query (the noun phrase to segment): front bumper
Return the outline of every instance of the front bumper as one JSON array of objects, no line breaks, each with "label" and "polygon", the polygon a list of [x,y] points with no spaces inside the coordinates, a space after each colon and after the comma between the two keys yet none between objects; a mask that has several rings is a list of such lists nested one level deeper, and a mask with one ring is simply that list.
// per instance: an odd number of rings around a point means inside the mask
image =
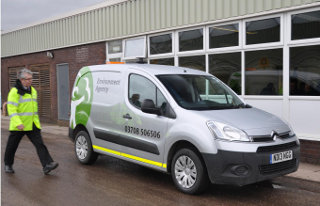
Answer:
[{"label": "front bumper", "polygon": [[[218,150],[218,154],[213,154],[201,153],[205,162],[210,180],[213,184],[228,184],[241,186],[270,179],[294,172],[298,169],[300,156],[300,146],[296,141],[285,144],[279,146],[279,145],[263,147],[258,148],[257,152],[253,153],[243,152],[237,152]],[[286,151],[288,150],[292,150],[294,159],[274,164],[270,164],[270,155],[279,152]]]}]

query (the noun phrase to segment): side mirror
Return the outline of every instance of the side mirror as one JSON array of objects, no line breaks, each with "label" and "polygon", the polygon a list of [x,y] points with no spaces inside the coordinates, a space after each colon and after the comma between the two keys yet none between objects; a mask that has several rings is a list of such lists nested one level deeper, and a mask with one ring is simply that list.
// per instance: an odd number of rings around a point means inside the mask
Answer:
[{"label": "side mirror", "polygon": [[149,99],[145,99],[142,104],[141,107],[142,112],[148,113],[151,114],[161,115],[161,111],[160,108],[156,108],[154,103],[153,100]]}]

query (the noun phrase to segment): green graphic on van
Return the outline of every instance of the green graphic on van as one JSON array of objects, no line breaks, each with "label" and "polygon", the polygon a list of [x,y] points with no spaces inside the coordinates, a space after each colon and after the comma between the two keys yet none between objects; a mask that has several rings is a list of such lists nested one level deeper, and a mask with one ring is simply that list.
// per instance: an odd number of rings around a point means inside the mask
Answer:
[{"label": "green graphic on van", "polygon": [[76,79],[72,95],[71,113],[72,115],[70,120],[71,126],[74,129],[76,125],[80,124],[85,125],[87,124],[88,119],[90,115],[93,96],[93,84],[92,75],[90,70],[89,67],[84,67],[86,68],[81,69],[78,74]]}]

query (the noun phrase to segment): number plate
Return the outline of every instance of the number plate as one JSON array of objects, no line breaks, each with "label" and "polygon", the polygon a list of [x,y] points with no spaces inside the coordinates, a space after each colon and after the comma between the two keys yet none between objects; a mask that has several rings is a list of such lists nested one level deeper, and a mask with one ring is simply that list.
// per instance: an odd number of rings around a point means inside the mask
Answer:
[{"label": "number plate", "polygon": [[278,163],[281,162],[289,160],[292,160],[293,156],[292,154],[292,150],[288,150],[290,151],[287,151],[276,153],[270,155],[270,164]]}]

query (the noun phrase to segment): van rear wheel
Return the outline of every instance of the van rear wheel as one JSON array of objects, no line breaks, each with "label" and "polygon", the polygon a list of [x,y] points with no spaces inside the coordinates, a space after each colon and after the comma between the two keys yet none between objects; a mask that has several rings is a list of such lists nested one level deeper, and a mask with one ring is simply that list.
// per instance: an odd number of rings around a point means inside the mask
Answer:
[{"label": "van rear wheel", "polygon": [[171,165],[171,172],[172,178],[177,188],[184,193],[191,194],[198,194],[204,191],[207,187],[209,182],[207,172],[205,167],[202,161],[199,157],[196,152],[188,148],[183,148],[178,151],[174,156]]},{"label": "van rear wheel", "polygon": [[83,164],[92,164],[97,160],[98,154],[93,151],[91,140],[88,133],[84,131],[81,131],[77,133],[75,140],[75,153],[78,160]]}]

